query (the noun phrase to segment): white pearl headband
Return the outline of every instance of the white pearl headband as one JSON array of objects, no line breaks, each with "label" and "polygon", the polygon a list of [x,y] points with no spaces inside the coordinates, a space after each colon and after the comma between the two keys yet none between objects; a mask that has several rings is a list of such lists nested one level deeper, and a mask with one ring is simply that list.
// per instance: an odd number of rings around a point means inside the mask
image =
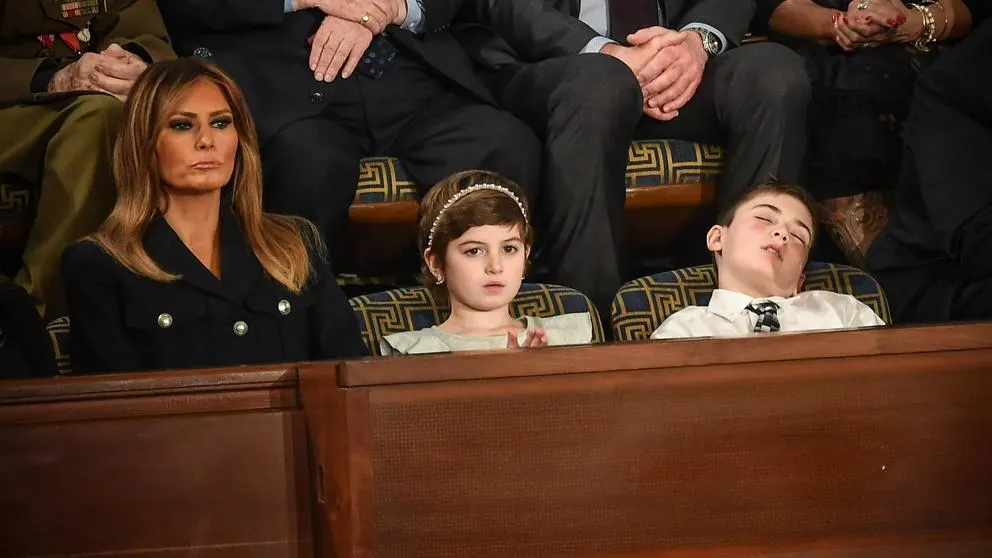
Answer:
[{"label": "white pearl headband", "polygon": [[427,250],[432,247],[435,234],[443,215],[451,206],[464,197],[474,192],[482,190],[490,190],[499,192],[511,198],[518,206],[524,219],[525,225],[529,224],[528,217],[523,204],[514,192],[505,187],[490,183],[480,183],[464,189],[454,194],[441,208],[432,224],[429,234],[427,245]]}]

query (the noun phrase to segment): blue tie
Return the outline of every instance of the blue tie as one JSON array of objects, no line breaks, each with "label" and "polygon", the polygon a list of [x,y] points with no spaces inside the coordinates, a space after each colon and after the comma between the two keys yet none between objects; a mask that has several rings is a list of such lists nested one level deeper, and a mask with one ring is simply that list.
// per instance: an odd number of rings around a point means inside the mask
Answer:
[{"label": "blue tie", "polygon": [[388,38],[385,31],[374,37],[369,47],[364,54],[357,67],[357,71],[366,76],[375,79],[379,78],[388,64],[393,61],[397,53],[397,49]]}]

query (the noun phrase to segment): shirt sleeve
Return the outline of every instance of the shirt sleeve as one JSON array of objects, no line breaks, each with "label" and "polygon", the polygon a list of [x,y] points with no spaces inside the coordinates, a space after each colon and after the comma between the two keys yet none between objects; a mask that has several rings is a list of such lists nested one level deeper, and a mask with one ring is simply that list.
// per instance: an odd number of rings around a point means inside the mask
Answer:
[{"label": "shirt sleeve", "polygon": [[695,29],[700,29],[708,31],[716,35],[720,43],[720,48],[717,53],[718,54],[722,53],[726,50],[728,42],[725,35],[718,29],[705,23],[694,22],[684,25],[679,31],[685,31]]},{"label": "shirt sleeve", "polygon": [[605,44],[616,44],[616,41],[602,36],[597,36],[590,40],[580,52],[581,54],[592,53],[599,53]]},{"label": "shirt sleeve", "polygon": [[845,326],[851,328],[882,326],[886,325],[884,321],[880,318],[875,313],[870,307],[853,297],[850,297],[848,307],[845,318]]},{"label": "shirt sleeve", "polygon": [[293,5],[293,1],[295,0],[284,0],[284,13],[290,13],[295,11]]},{"label": "shirt sleeve", "polygon": [[650,336],[651,339],[676,339],[698,337],[692,333],[689,325],[691,317],[685,311],[689,309],[683,309],[668,317]]},{"label": "shirt sleeve", "polygon": [[407,15],[401,26],[401,28],[414,33],[422,33],[424,26],[424,12],[422,4],[422,0],[406,0],[407,8]]}]

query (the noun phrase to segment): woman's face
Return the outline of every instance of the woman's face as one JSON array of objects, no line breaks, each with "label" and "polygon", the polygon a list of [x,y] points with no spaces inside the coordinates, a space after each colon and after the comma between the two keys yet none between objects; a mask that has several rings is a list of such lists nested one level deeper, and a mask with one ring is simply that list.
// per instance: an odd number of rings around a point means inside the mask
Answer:
[{"label": "woman's face", "polygon": [[192,84],[170,113],[166,115],[166,124],[157,139],[155,147],[161,178],[172,194],[200,194],[218,190],[229,182],[233,173],[239,139],[229,104],[221,89],[215,84],[207,80],[198,80]]}]

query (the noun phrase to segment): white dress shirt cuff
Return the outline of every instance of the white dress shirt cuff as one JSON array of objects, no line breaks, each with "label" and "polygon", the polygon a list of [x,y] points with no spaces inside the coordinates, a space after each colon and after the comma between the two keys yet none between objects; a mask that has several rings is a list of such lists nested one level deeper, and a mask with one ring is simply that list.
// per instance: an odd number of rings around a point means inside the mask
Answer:
[{"label": "white dress shirt cuff", "polygon": [[727,40],[724,34],[719,30],[714,27],[704,23],[695,22],[684,25],[679,31],[685,31],[693,29],[702,29],[714,33],[717,37],[720,43],[720,48],[717,54],[723,53],[727,48]]},{"label": "white dress shirt cuff", "polygon": [[608,44],[615,43],[617,42],[601,35],[590,40],[581,51],[580,54],[593,53],[597,53],[601,51],[602,47]]},{"label": "white dress shirt cuff", "polygon": [[290,13],[295,11],[293,5],[293,1],[295,0],[284,0],[284,13]]},{"label": "white dress shirt cuff", "polygon": [[422,32],[424,25],[424,11],[420,0],[406,0],[407,8],[407,14],[405,19],[401,25],[401,28],[414,33],[418,33]]}]

